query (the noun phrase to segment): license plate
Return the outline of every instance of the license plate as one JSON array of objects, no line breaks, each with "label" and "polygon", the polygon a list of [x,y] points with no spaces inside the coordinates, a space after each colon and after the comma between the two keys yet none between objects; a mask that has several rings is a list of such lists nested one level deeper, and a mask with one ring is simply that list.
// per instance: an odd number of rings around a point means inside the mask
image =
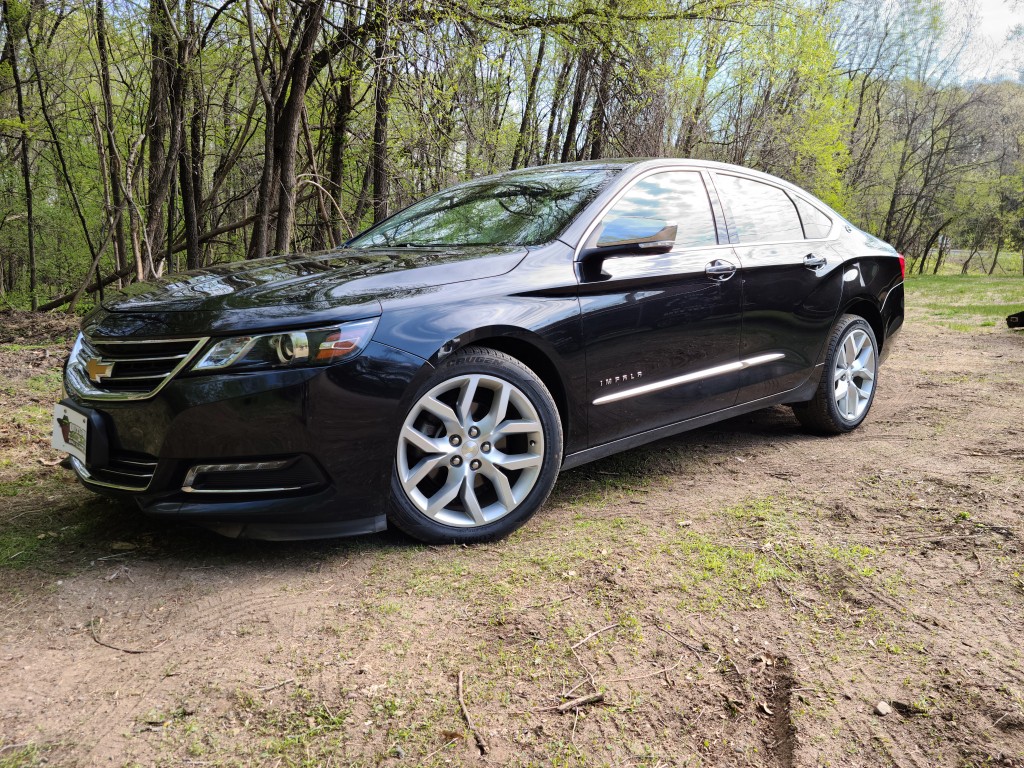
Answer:
[{"label": "license plate", "polygon": [[52,439],[51,444],[53,448],[71,455],[85,463],[86,459],[88,428],[88,417],[61,404],[57,404],[54,409]]}]

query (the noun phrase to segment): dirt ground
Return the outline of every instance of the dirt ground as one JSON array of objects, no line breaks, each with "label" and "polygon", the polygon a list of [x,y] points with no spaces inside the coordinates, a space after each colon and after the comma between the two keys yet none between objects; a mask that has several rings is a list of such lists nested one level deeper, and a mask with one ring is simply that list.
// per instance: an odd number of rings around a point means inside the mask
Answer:
[{"label": "dirt ground", "polygon": [[66,336],[67,325],[33,331],[12,315],[0,315],[0,708],[0,765],[212,765],[775,766],[1024,766],[1024,335],[993,324],[954,328],[911,304],[908,326],[883,371],[872,414],[858,432],[829,440],[804,435],[788,408],[775,408],[693,432],[565,473],[546,509],[512,538],[486,547],[427,547],[392,533],[306,545],[236,542],[194,529],[145,520],[132,507],[95,498],[72,481],[48,446],[49,407],[59,390],[59,351],[40,336]]}]

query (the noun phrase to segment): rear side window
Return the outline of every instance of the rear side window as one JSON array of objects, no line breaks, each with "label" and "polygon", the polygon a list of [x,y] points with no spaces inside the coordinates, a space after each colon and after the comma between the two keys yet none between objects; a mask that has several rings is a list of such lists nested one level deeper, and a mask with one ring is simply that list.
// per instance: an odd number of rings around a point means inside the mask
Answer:
[{"label": "rear side window", "polygon": [[675,244],[676,248],[712,246],[717,244],[715,223],[705,185],[699,172],[681,171],[671,171],[651,175],[636,183],[608,212],[602,220],[602,232],[628,231],[634,223],[639,228],[651,228],[651,222],[657,221],[676,225],[678,229]]},{"label": "rear side window", "polygon": [[797,210],[789,196],[780,188],[754,180],[719,173],[716,177],[716,187],[728,206],[732,226],[737,231],[740,243],[744,243],[804,240],[804,233]]},{"label": "rear side window", "polygon": [[832,225],[831,219],[825,214],[800,197],[794,197],[803,226],[806,239],[819,239],[827,237]]}]

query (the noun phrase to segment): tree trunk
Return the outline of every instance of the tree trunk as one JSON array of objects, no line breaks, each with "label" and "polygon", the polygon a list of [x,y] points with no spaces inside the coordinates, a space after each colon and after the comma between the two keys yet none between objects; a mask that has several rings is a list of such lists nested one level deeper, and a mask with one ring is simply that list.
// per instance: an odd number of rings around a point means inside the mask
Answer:
[{"label": "tree trunk", "polygon": [[103,106],[103,124],[105,137],[110,197],[110,205],[106,215],[113,228],[113,246],[116,270],[120,271],[126,265],[126,249],[124,233],[121,170],[121,160],[116,146],[111,89],[109,56],[105,25],[105,13],[103,0],[97,0],[96,7],[97,44],[100,62],[100,81]]},{"label": "tree trunk", "polygon": [[278,167],[278,214],[274,249],[278,254],[290,251],[295,220],[297,178],[296,169],[301,116],[303,112],[314,45],[320,31],[324,8],[324,0],[316,0],[302,10],[302,33],[287,78],[287,98],[278,118],[278,124],[275,130],[275,161]]},{"label": "tree trunk", "polygon": [[1005,239],[1000,235],[997,239],[995,253],[994,251],[992,262],[988,269],[987,274],[992,275],[997,265],[999,256]]},{"label": "tree trunk", "polygon": [[[182,107],[181,131],[188,127],[188,137],[182,136],[178,167],[178,182],[182,206],[182,221],[185,239],[186,257],[186,270],[193,270],[202,267],[202,253],[199,240],[200,228],[200,211],[202,207],[202,141],[204,104],[200,83],[188,65],[190,56],[186,53],[178,55],[183,65],[179,74],[182,79]],[[197,32],[194,11],[194,0],[185,0],[185,11],[188,27],[188,40],[196,40]],[[172,246],[173,228],[169,226],[168,247]],[[186,100],[188,104],[187,121],[185,112]]]},{"label": "tree trunk", "polygon": [[342,195],[344,176],[344,153],[347,142],[348,123],[353,109],[351,78],[347,75],[340,81],[338,94],[334,101],[335,112],[332,127],[330,142],[330,151],[328,163],[328,189],[333,202],[331,213],[330,226],[335,243],[342,243],[352,234],[343,232],[344,223],[341,215],[343,199]]},{"label": "tree trunk", "polygon": [[611,51],[606,51],[602,58],[600,76],[588,130],[588,142],[590,142],[590,159],[594,160],[599,159],[603,156],[607,116],[607,106],[610,94],[610,78],[612,66]]},{"label": "tree trunk", "polygon": [[38,306],[35,244],[34,233],[35,226],[31,172],[29,157],[30,145],[24,102],[23,88],[15,48],[15,32],[11,24],[8,1],[4,0],[2,7],[7,33],[6,46],[7,50],[1,60],[6,59],[10,66],[15,88],[18,116],[20,124],[20,161],[26,209],[27,242],[29,265],[31,309],[35,310]]},{"label": "tree trunk", "polygon": [[576,133],[588,85],[588,78],[590,66],[592,62],[592,56],[588,50],[581,56],[577,69],[574,93],[560,159],[561,162],[568,162],[573,156],[577,140]]},{"label": "tree trunk", "polygon": [[387,217],[389,208],[390,179],[387,164],[387,146],[389,111],[389,98],[392,81],[389,58],[391,49],[388,39],[388,26],[386,22],[381,25],[376,42],[376,53],[373,138],[371,159],[373,198],[373,222],[377,223]]},{"label": "tree trunk", "polygon": [[552,161],[555,144],[555,129],[561,103],[563,99],[570,66],[569,59],[567,56],[556,78],[551,102],[549,118],[543,154],[541,159],[541,163],[547,163]]},{"label": "tree trunk", "polygon": [[[535,108],[539,76],[542,69],[545,50],[546,35],[542,32],[539,43],[537,56],[530,79],[526,101],[510,168],[515,171],[519,166],[522,159],[525,166],[529,164],[528,141],[528,135],[532,135],[531,125]],[[528,149],[523,159],[524,148]]]},{"label": "tree trunk", "polygon": [[183,144],[183,149],[179,158],[179,173],[182,207],[182,213],[186,250],[186,269],[193,270],[202,267],[202,254],[199,239],[200,222],[199,215],[201,196],[200,186],[202,161],[200,156],[201,148],[200,102],[197,98],[198,94],[194,94],[192,106],[193,112],[189,120],[189,141]]},{"label": "tree trunk", "polygon": [[174,205],[169,193],[178,168],[178,156],[181,150],[183,109],[183,77],[188,58],[181,46],[174,44],[172,12],[177,8],[176,0],[150,0],[150,36],[151,52],[150,99],[145,132],[148,149],[148,193],[145,230],[143,274],[139,275],[140,280],[159,276],[162,267],[155,255],[163,250],[160,245],[164,235],[164,205]]}]

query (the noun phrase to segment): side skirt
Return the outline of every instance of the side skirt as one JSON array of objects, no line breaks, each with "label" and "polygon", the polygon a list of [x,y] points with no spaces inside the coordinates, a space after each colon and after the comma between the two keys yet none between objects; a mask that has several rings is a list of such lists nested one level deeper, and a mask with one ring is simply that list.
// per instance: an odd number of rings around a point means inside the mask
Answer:
[{"label": "side skirt", "polygon": [[657,428],[567,455],[562,462],[562,470],[571,469],[596,460],[655,441],[744,414],[779,404],[805,402],[813,397],[819,383],[823,367],[819,365],[809,380],[799,387],[788,391]]}]

